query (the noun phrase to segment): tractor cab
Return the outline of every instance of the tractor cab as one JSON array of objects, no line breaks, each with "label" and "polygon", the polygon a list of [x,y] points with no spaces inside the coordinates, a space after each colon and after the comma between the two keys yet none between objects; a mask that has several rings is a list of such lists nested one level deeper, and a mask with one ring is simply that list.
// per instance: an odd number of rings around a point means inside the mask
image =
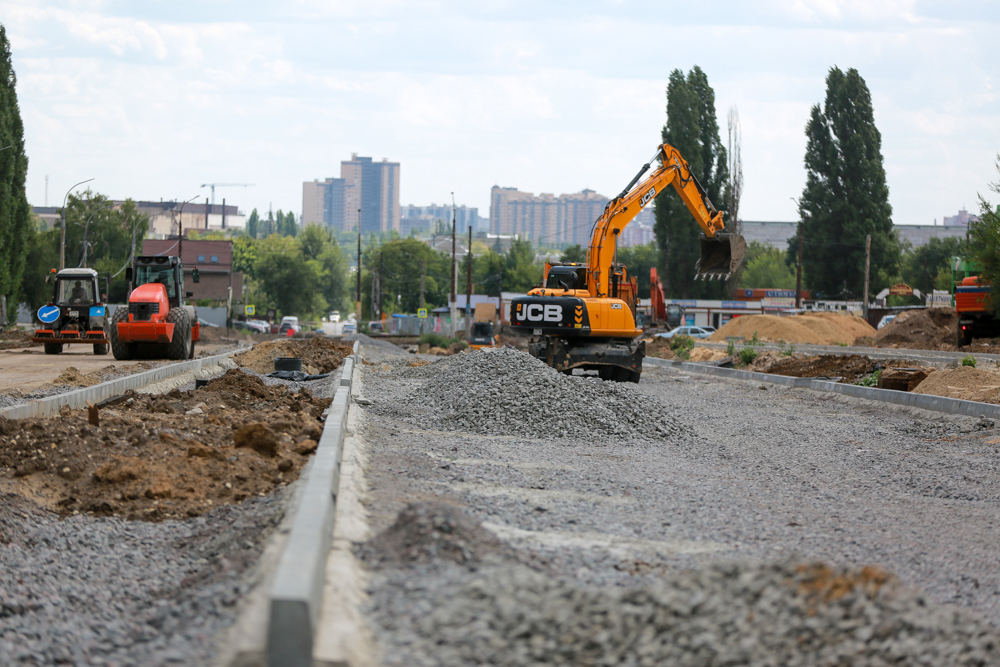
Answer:
[{"label": "tractor cab", "polygon": [[488,321],[473,322],[468,343],[470,348],[479,350],[484,347],[496,347],[496,341],[493,323]]},{"label": "tractor cab", "polygon": [[168,256],[141,256],[136,259],[134,268],[127,269],[126,277],[132,284],[132,290],[148,284],[159,284],[164,286],[169,308],[184,307],[184,299],[186,295],[184,291],[184,277],[183,266],[178,257]]},{"label": "tractor cab", "polygon": [[93,345],[95,354],[106,355],[108,342],[105,331],[105,306],[99,290],[98,275],[95,270],[87,268],[71,268],[56,272],[53,268],[54,286],[52,301],[40,308],[36,316],[43,327],[37,329],[32,341],[43,343],[46,354],[60,354],[65,344],[80,343]]}]

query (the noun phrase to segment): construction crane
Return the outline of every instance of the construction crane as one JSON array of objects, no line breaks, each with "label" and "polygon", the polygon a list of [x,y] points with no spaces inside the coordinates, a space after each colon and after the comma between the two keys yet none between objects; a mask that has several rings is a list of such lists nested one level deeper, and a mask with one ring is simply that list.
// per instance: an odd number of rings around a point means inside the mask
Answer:
[{"label": "construction crane", "polygon": [[207,183],[201,185],[202,188],[207,187],[211,188],[211,202],[214,207],[215,201],[215,187],[251,187],[255,184],[235,183]]}]

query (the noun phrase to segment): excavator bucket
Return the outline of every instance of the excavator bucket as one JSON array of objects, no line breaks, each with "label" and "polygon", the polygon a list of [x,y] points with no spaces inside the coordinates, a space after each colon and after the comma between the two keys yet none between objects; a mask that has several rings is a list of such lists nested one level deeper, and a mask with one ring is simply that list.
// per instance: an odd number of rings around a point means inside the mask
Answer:
[{"label": "excavator bucket", "polygon": [[700,252],[700,258],[696,265],[696,277],[705,280],[719,279],[725,280],[738,269],[744,260],[746,252],[746,243],[744,238],[739,234],[719,232],[712,239],[703,234],[699,236]]}]

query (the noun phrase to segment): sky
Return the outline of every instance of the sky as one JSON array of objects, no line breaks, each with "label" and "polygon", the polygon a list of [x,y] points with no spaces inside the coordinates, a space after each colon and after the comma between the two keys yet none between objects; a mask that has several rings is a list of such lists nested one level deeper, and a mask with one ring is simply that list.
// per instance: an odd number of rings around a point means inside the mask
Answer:
[{"label": "sky", "polygon": [[252,187],[219,187],[215,196],[243,209],[302,211],[302,181],[340,176],[340,162],[355,153],[401,163],[401,205],[451,202],[477,207],[487,217],[492,185],[557,195],[589,188],[613,197],[655,152],[665,119],[666,85],[671,70],[701,66],[713,87],[724,143],[728,110],[738,108],[745,185],[739,216],[746,220],[794,221],[804,181],[805,126],[812,106],[823,102],[830,67],[856,68],[870,88],[896,224],[938,224],[964,206],[976,212],[979,193],[1000,204],[988,185],[1000,179],[994,165],[1000,148],[1000,3],[995,0],[688,0],[463,1],[441,0],[286,0],[282,2],[246,0],[65,0],[4,0],[0,16],[11,44],[29,165],[27,192],[32,205],[43,205],[58,206],[73,183],[94,177],[89,187],[113,198],[184,200],[209,196],[205,183],[250,183]]}]

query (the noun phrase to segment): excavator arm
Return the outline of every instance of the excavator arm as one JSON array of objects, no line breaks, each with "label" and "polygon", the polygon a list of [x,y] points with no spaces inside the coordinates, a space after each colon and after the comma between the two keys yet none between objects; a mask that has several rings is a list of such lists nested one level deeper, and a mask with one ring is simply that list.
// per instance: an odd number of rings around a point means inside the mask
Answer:
[{"label": "excavator arm", "polygon": [[[664,143],[619,195],[608,203],[603,213],[595,224],[588,255],[588,290],[594,296],[608,296],[611,269],[614,263],[618,237],[624,229],[653,198],[669,186],[673,186],[703,231],[700,238],[701,256],[696,266],[696,276],[709,279],[716,277],[725,279],[741,264],[745,255],[745,242],[740,235],[724,233],[723,214],[715,209],[704,190],[677,149]],[[661,163],[641,184],[635,185],[658,159]]]}]

